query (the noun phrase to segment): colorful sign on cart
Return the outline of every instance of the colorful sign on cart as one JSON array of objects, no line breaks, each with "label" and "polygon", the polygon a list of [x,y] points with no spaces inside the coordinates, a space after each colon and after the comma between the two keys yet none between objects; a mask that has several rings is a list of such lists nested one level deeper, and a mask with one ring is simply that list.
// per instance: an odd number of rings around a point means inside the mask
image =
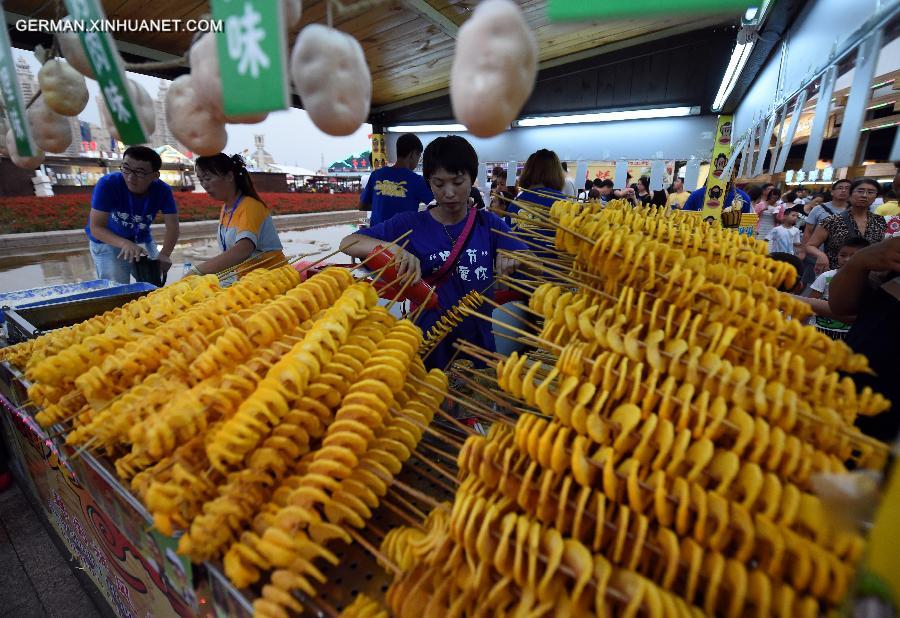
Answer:
[{"label": "colorful sign on cart", "polygon": [[224,23],[224,33],[216,35],[220,73],[222,82],[224,110],[227,116],[240,116],[285,109],[289,104],[289,84],[286,53],[287,46],[282,1],[275,0],[212,0],[211,7],[213,18]]},{"label": "colorful sign on cart", "polygon": [[[137,112],[137,108],[128,91],[126,76],[112,37],[108,32],[90,28],[85,28],[77,34],[98,82],[111,117],[123,142],[127,144],[142,144],[148,141]],[[106,20],[106,15],[98,0],[65,0],[71,19],[95,24],[97,20]]]},{"label": "colorful sign on cart", "polygon": [[4,11],[0,10],[0,91],[7,118],[15,136],[16,150],[20,156],[27,157],[33,156],[35,152],[29,124],[26,115],[26,108],[16,74],[15,65],[7,28]]},{"label": "colorful sign on cart", "polygon": [[185,618],[199,615],[200,605],[206,602],[195,597],[190,564],[175,554],[176,541],[148,531],[146,523],[116,503],[113,492],[80,458],[70,464],[32,419],[0,396],[0,414],[9,418],[11,450],[25,469],[28,480],[48,519],[84,574],[89,577],[119,618],[143,618],[147,616],[178,616]]}]

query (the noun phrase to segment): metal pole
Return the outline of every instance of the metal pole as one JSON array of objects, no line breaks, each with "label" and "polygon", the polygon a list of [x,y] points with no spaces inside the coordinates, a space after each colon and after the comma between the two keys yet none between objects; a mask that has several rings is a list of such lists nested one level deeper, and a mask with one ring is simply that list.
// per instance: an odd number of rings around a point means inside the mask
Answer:
[{"label": "metal pole", "polygon": [[879,29],[871,34],[860,46],[857,52],[853,80],[848,100],[843,115],[843,121],[839,135],[833,159],[833,166],[837,168],[851,166],[857,164],[857,145],[860,139],[860,133],[872,91],[871,87],[878,58],[881,50],[883,38],[883,30]]},{"label": "metal pole", "polygon": [[805,170],[815,169],[820,156],[827,120],[830,112],[831,102],[837,75],[837,66],[832,66],[822,76],[819,88],[818,98],[802,167]]}]

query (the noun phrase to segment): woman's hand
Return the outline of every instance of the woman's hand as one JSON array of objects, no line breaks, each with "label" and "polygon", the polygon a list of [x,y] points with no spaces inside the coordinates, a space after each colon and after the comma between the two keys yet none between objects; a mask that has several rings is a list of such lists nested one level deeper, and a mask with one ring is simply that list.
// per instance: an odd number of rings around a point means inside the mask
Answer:
[{"label": "woman's hand", "polygon": [[830,262],[827,255],[823,252],[820,252],[816,257],[816,261],[814,269],[816,275],[819,275],[826,271],[830,269]]},{"label": "woman's hand", "polygon": [[414,277],[410,284],[414,284],[421,280],[422,275],[421,270],[421,264],[419,258],[404,249],[398,249],[395,255],[395,262],[397,269],[398,278],[404,278],[413,275]]},{"label": "woman's hand", "polygon": [[498,255],[495,260],[494,275],[496,277],[509,274],[515,271],[518,267],[520,263],[519,261],[509,257],[501,255]]},{"label": "woman's hand", "polygon": [[131,241],[125,240],[118,255],[118,258],[127,261],[138,261],[142,255],[146,253],[145,249],[139,245]]},{"label": "woman's hand", "polygon": [[158,259],[159,265],[162,273],[167,273],[172,266],[172,261],[171,257],[165,254],[159,253]]}]

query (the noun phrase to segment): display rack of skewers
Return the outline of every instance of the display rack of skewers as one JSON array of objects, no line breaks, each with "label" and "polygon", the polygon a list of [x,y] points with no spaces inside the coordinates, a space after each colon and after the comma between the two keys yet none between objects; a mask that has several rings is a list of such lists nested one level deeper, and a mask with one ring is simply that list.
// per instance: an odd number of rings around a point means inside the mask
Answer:
[{"label": "display rack of skewers", "polygon": [[[525,310],[534,318],[520,327],[502,325],[531,350],[507,357],[460,342],[459,350],[494,371],[489,407],[452,391],[449,396],[491,425],[487,436],[469,435],[459,449],[455,500],[435,506],[422,523],[389,532],[381,548],[382,560],[396,576],[384,599],[362,599],[357,604],[403,616],[496,615],[629,615],[817,616],[837,610],[851,586],[866,544],[860,530],[839,528],[812,487],[815,475],[847,475],[847,466],[880,470],[887,464],[887,446],[861,434],[852,424],[857,414],[878,414],[888,404],[879,394],[859,389],[837,370],[866,371],[867,360],[803,324],[807,308],[775,288],[793,279],[793,271],[766,256],[764,245],[688,216],[613,204],[604,209],[559,201],[550,210],[519,201],[531,227],[552,230],[559,264],[531,259],[533,281],[503,280],[529,296]],[[452,380],[473,370],[456,366],[449,375]],[[473,310],[461,310],[477,319],[494,320]]]},{"label": "display rack of skewers", "polygon": [[[71,336],[3,354],[35,380],[30,393],[42,424],[55,424],[75,451],[102,453],[151,513],[160,531],[184,531],[178,549],[196,561],[220,561],[226,575],[250,596],[260,617],[304,612],[330,616],[569,615],[819,615],[839,607],[866,546],[860,531],[837,528],[811,487],[815,474],[847,474],[847,465],[881,470],[887,461],[887,447],[853,428],[854,417],[886,409],[884,397],[857,387],[837,371],[864,371],[867,360],[802,323],[809,309],[775,289],[795,276],[789,266],[769,259],[759,242],[679,213],[559,202],[549,209],[518,201],[514,234],[542,257],[518,256],[529,276],[501,277],[500,282],[525,294],[521,325],[499,324],[526,349],[507,357],[461,341],[448,373],[425,372],[420,359],[451,330],[446,326],[464,317],[494,321],[477,307],[499,305],[486,295],[472,293],[430,334],[377,308],[371,285],[354,283],[345,270],[329,269],[298,285],[291,268],[254,271],[223,291],[210,278],[194,278],[156,293],[154,303],[139,304]],[[162,360],[138,365],[136,351],[150,349],[148,337],[168,348]],[[111,326],[128,314],[148,325],[138,333]],[[479,422],[486,436],[440,406],[441,401]]]},{"label": "display rack of skewers", "polygon": [[423,333],[408,319],[398,320],[382,305],[371,283],[355,281],[347,269],[332,268],[304,281],[290,264],[270,264],[251,272],[238,269],[215,276],[191,277],[94,319],[3,350],[4,361],[21,368],[28,382],[29,408],[71,461],[87,456],[103,463],[149,512],[154,528],[167,535],[179,535],[179,552],[196,562],[217,564],[235,586],[247,592],[256,615],[281,615],[311,609],[322,615],[336,615],[356,591],[368,588],[350,582],[377,580],[374,560],[358,560],[361,547],[375,548],[389,527],[414,523],[411,514],[422,515],[453,488],[422,463],[441,459],[441,444],[418,444],[441,405],[447,385],[443,371],[426,371],[418,353]]}]

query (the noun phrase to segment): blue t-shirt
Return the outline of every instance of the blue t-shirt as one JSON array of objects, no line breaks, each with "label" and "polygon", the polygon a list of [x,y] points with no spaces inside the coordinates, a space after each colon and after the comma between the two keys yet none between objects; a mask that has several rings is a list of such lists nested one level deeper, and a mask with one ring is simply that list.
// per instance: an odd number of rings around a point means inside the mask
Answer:
[{"label": "blue t-shirt", "polygon": [[[528,242],[534,244],[527,246],[538,258],[558,259],[559,255],[555,248],[555,231],[549,228],[534,215],[522,209],[514,203],[510,202],[504,206],[509,213],[519,213],[518,217],[506,217],[507,222],[513,230],[539,234],[545,238],[544,240],[529,235]],[[535,205],[539,206],[538,210],[548,217],[550,209],[555,201],[571,199],[561,192],[544,187],[535,187],[531,189],[524,189],[517,195],[517,200],[531,204],[526,204],[530,209]],[[534,280],[531,276],[523,272],[517,272],[513,277],[525,280]],[[542,251],[533,245],[541,245],[547,249]],[[532,219],[535,223],[535,228],[525,219]],[[548,273],[544,273],[545,278]]]},{"label": "blue t-shirt", "polygon": [[[527,248],[523,243],[495,233],[491,229],[509,232],[509,227],[496,215],[487,211],[479,211],[469,238],[459,256],[455,270],[436,290],[440,308],[425,310],[416,323],[426,334],[446,311],[456,306],[460,299],[473,290],[484,291],[494,280],[493,268],[498,249],[511,250],[523,250]],[[444,226],[433,218],[430,209],[425,211],[402,213],[378,225],[357,232],[387,242],[394,240],[409,230],[413,231],[404,241],[409,240],[406,249],[420,260],[424,278],[439,270],[451,252],[454,243],[465,227],[465,219],[457,224]],[[495,350],[490,322],[471,316],[464,319],[437,347],[425,361],[429,368],[444,368],[455,352],[452,343],[458,339],[463,339],[489,350]],[[492,307],[486,303],[480,309],[486,315],[490,315]]]},{"label": "blue t-shirt", "polygon": [[361,202],[371,205],[372,211],[370,219],[370,225],[375,226],[387,220],[400,213],[417,211],[420,203],[428,204],[433,200],[433,196],[423,177],[406,168],[396,167],[384,167],[372,173],[361,196]]},{"label": "blue t-shirt", "polygon": [[[686,211],[700,211],[703,209],[705,186],[691,192],[682,209]],[[744,203],[741,212],[746,213],[752,212],[752,207],[749,195],[740,189],[732,189],[727,195],[725,199],[723,210],[729,208],[734,198],[735,191],[740,195]]]},{"label": "blue t-shirt", "polygon": [[[152,241],[150,226],[158,212],[165,214],[178,214],[172,190],[166,183],[158,179],[151,183],[147,193],[142,196],[136,196],[127,188],[123,175],[119,172],[103,176],[93,190],[91,208],[103,212],[110,212],[107,227],[112,233],[137,243],[143,243]],[[90,218],[84,230],[92,241],[99,242],[90,232]]]}]

